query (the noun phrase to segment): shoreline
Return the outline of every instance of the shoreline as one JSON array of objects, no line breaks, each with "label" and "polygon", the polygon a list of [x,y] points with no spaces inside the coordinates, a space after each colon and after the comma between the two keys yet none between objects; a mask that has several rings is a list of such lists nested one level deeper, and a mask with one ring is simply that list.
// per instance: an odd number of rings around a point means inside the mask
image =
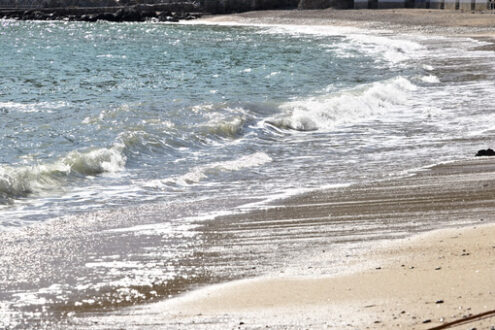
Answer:
[{"label": "shoreline", "polygon": [[155,310],[161,310],[168,318],[196,323],[203,319],[223,324],[226,317],[231,320],[238,319],[248,328],[268,327],[289,328],[303,321],[306,326],[321,328],[384,328],[405,327],[409,329],[428,329],[452,322],[457,322],[487,329],[495,324],[495,312],[484,318],[475,318],[476,315],[494,311],[490,303],[495,296],[495,280],[491,275],[495,269],[495,262],[489,261],[495,254],[495,243],[491,238],[495,233],[495,224],[470,227],[442,229],[420,234],[401,240],[386,243],[361,256],[361,263],[372,257],[379,266],[349,274],[341,274],[328,277],[265,277],[243,280],[210,286],[156,306]]},{"label": "shoreline", "polygon": [[[333,229],[326,223],[331,218],[333,223],[355,221],[364,226],[371,222],[372,239],[369,245],[358,247],[356,255],[332,255],[323,250],[323,255],[304,259],[298,254],[294,257],[301,265],[302,273],[290,274],[286,272],[211,285],[156,304],[139,306],[96,318],[103,329],[108,324],[145,328],[159,326],[190,328],[316,328],[393,328],[400,327],[426,329],[488,310],[494,307],[487,304],[495,294],[495,281],[491,279],[495,265],[489,261],[494,252],[490,238],[495,232],[494,201],[495,187],[495,162],[488,157],[435,165],[413,176],[322,191],[315,191],[273,202],[270,206],[244,214],[219,217],[204,226],[214,232],[223,227],[262,233],[264,229],[293,227],[293,231],[310,229],[322,236]],[[403,33],[429,33],[478,38],[491,42],[487,47],[492,51],[494,33],[488,29],[495,24],[495,16],[479,20],[488,15],[440,11],[429,17],[430,10],[418,9],[347,11],[324,10],[314,11],[270,11],[206,17],[193,23],[289,24],[304,25],[333,25],[390,30]],[[391,225],[403,226],[403,232],[398,231],[395,236],[382,233]],[[495,324],[492,317],[468,325],[487,327]],[[306,237],[284,230],[280,235],[289,234],[288,241]],[[360,242],[363,238],[350,233],[345,240]],[[462,28],[452,21],[452,17],[464,19]],[[398,12],[397,17],[392,26],[385,20]],[[337,268],[329,266],[337,257],[340,263]],[[76,320],[83,323],[94,320],[90,317]],[[442,255],[429,252],[441,249]],[[365,17],[372,12],[375,18]],[[234,240],[227,246],[236,246]]]},{"label": "shoreline", "polygon": [[[495,254],[495,219],[493,215],[495,186],[495,158],[478,158],[438,165],[410,177],[319,192],[312,192],[289,198],[270,208],[253,211],[248,214],[219,217],[206,225],[215,228],[228,226],[227,221],[237,225],[238,232],[247,226],[261,233],[264,229],[275,224],[303,229],[307,226],[324,234],[324,222],[318,214],[331,212],[332,223],[351,221],[365,224],[380,222],[376,229],[378,236],[354,249],[347,250],[341,255],[321,250],[305,259],[297,255],[294,260],[301,265],[301,272],[283,271],[266,275],[205,286],[165,301],[125,309],[109,314],[77,318],[72,321],[79,326],[98,321],[98,329],[109,325],[141,328],[168,327],[221,329],[227,327],[287,329],[303,326],[313,328],[391,328],[426,329],[492,310],[490,303],[495,295],[495,279],[491,275],[495,269],[492,259]],[[403,224],[404,234],[392,238],[379,233],[387,228]],[[495,317],[471,320],[468,325],[484,327],[495,325]],[[317,250],[327,246],[316,244]],[[363,241],[358,235],[356,242]]]},{"label": "shoreline", "polygon": [[[281,328],[304,326],[327,326],[317,320],[328,320],[328,315],[342,315],[343,322],[334,326],[341,327],[358,322],[365,326],[383,328],[403,310],[391,310],[392,319],[376,319],[376,315],[382,313],[377,307],[388,308],[383,301],[361,304],[356,310],[355,300],[345,300],[345,292],[336,290],[334,294],[340,297],[338,303],[325,305],[327,297],[319,295],[319,287],[335,285],[331,283],[336,278],[369,291],[368,297],[356,297],[358,302],[377,296],[373,286],[367,286],[359,276],[363,274],[369,284],[386,275],[393,279],[397,276],[392,266],[400,262],[375,249],[371,256],[361,253],[377,246],[393,245],[392,253],[408,249],[395,244],[418,240],[414,238],[402,239],[415,233],[450,227],[475,225],[495,221],[492,215],[495,203],[492,197],[495,193],[495,162],[489,158],[467,160],[433,166],[410,177],[360,184],[346,187],[313,191],[274,201],[247,213],[220,216],[208,223],[198,223],[198,231],[204,245],[197,248],[194,262],[200,264],[211,262],[211,270],[231,267],[232,260],[249,270],[236,276],[250,277],[265,273],[264,269],[256,263],[261,248],[257,244],[270,244],[273,239],[286,251],[273,251],[274,256],[284,261],[294,259],[293,267],[299,267],[292,273],[286,270],[287,265],[274,258],[281,273],[253,280],[244,280],[209,286],[178,298],[155,304],[145,304],[130,308],[119,306],[112,316],[103,310],[92,313],[83,309],[76,310],[75,324],[90,325],[94,328],[116,327],[121,321],[122,327],[152,328],[158,326],[201,328],[248,327],[265,327],[264,320],[272,320],[272,326]],[[325,24],[339,24],[369,28],[391,28],[382,21],[362,22],[345,15]],[[492,37],[494,32],[485,32],[487,25],[478,25],[473,28],[463,28],[464,36]],[[436,315],[424,317],[420,311],[413,315],[407,310],[409,322],[415,315],[417,323],[430,319],[424,327],[443,321]],[[432,27],[411,25],[402,25],[397,31],[406,32],[430,33]],[[328,18],[309,18],[295,19],[290,16],[284,19],[299,24],[314,24],[324,21]],[[357,244],[357,248],[334,253],[327,250],[343,242]],[[282,12],[273,12],[274,20],[266,18],[273,14],[266,12],[261,17],[253,18],[253,22],[270,20],[275,24],[284,24],[275,18]],[[184,285],[187,291],[199,285],[208,285],[210,280],[193,279]],[[251,291],[255,289],[263,291],[265,295],[243,295],[244,302],[237,300],[239,291]],[[136,243],[132,238],[115,236],[116,246],[120,254],[122,242]],[[435,32],[457,34],[458,28],[447,26]],[[452,300],[443,296],[441,308],[450,308]],[[358,314],[369,313],[370,317],[347,323]],[[419,260],[404,276],[419,270]],[[223,249],[230,249],[231,259],[222,257]],[[424,263],[423,268],[436,275],[440,270],[432,269]],[[471,255],[461,259],[470,260],[475,256],[474,249],[467,249]],[[210,281],[229,281],[228,275]],[[450,310],[445,319],[459,316]],[[302,308],[305,315],[292,316]],[[486,249],[482,249],[483,255],[479,260],[486,260]],[[290,293],[288,305],[285,301],[285,293]],[[457,273],[453,270],[447,275],[451,278]],[[456,266],[447,266],[447,262],[440,267],[445,269]],[[336,231],[336,240],[328,238]],[[384,12],[379,11],[386,16],[395,11]],[[257,15],[261,12],[236,15]],[[232,16],[205,19],[226,19]],[[180,286],[176,291],[180,293],[184,287]],[[423,254],[415,250],[414,256]],[[251,318],[247,322],[239,317]],[[338,16],[337,11],[327,11]],[[425,10],[417,10],[419,16]],[[248,308],[251,315],[244,314]],[[489,273],[493,268],[483,270]],[[424,242],[433,244],[431,239]],[[210,297],[200,295],[210,293]]]},{"label": "shoreline", "polygon": [[441,35],[495,37],[493,30],[495,26],[495,15],[491,15],[489,11],[472,13],[467,12],[433,9],[404,8],[392,9],[356,9],[340,10],[331,8],[319,10],[274,10],[256,11],[234,14],[205,16],[193,21],[193,24],[204,22],[213,24],[224,23],[248,24],[300,25],[345,26],[370,29],[385,30],[402,33],[432,33]]}]

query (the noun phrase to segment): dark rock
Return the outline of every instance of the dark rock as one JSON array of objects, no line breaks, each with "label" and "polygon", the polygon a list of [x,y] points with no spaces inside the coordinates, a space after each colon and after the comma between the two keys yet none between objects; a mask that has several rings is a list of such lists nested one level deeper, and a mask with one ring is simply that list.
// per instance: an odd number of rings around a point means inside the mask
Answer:
[{"label": "dark rock", "polygon": [[123,21],[124,13],[125,12],[124,9],[119,9],[118,11],[113,14],[114,18],[114,21],[117,22],[121,22]]},{"label": "dark rock", "polygon": [[98,15],[98,20],[115,21],[115,16],[111,13],[108,12]]},{"label": "dark rock", "polygon": [[478,151],[475,156],[477,157],[484,156],[495,156],[495,151],[493,149],[489,148],[487,150],[483,149]]},{"label": "dark rock", "polygon": [[52,12],[47,14],[46,15],[47,19],[50,20],[56,20],[60,19],[56,12]]},{"label": "dark rock", "polygon": [[427,319],[422,322],[424,324],[433,322],[431,320],[431,319]]},{"label": "dark rock", "polygon": [[444,302],[444,300],[438,300],[434,303],[439,304],[445,303]]},{"label": "dark rock", "polygon": [[91,22],[96,22],[97,20],[97,15],[87,15],[83,14],[85,15],[81,15],[79,18],[80,21]]},{"label": "dark rock", "polygon": [[39,20],[46,20],[47,18],[45,14],[39,11],[35,11],[34,13],[33,11],[32,18],[30,19]]},{"label": "dark rock", "polygon": [[20,19],[25,20],[29,20],[34,18],[33,12],[31,11],[25,11],[21,14]]},{"label": "dark rock", "polygon": [[164,12],[159,15],[158,18],[160,22],[178,22],[179,20],[179,19],[175,17],[170,15],[172,13],[168,13]]},{"label": "dark rock", "polygon": [[102,20],[113,20],[114,18],[113,14],[107,13],[99,13],[97,14],[93,14],[91,19],[95,21]]},{"label": "dark rock", "polygon": [[[129,21],[130,22],[139,22],[157,19],[163,21],[169,21],[176,22],[180,19],[185,19],[189,20],[197,18],[203,14],[204,10],[199,1],[194,2],[186,0],[174,0],[158,3],[152,3],[154,0],[145,0],[144,3],[131,5],[134,0],[92,0],[70,0],[64,1],[62,6],[52,7],[56,4],[61,3],[60,0],[40,0],[40,4],[39,8],[27,10],[7,10],[0,13],[0,17],[4,16],[11,19],[34,20],[64,20],[68,21],[79,20],[89,22],[93,22],[100,20],[119,22]],[[253,2],[264,1],[276,1],[274,0],[253,0]],[[225,0],[231,1],[250,2],[242,0]],[[121,7],[127,2],[128,7]],[[296,1],[294,0],[282,0],[282,2],[289,1]]]},{"label": "dark rock", "polygon": [[129,8],[124,11],[123,17],[124,21],[135,22],[142,21],[142,17],[140,12],[133,8]]},{"label": "dark rock", "polygon": [[146,19],[155,18],[159,17],[158,16],[157,12],[155,11],[147,11],[142,13],[142,17]]}]

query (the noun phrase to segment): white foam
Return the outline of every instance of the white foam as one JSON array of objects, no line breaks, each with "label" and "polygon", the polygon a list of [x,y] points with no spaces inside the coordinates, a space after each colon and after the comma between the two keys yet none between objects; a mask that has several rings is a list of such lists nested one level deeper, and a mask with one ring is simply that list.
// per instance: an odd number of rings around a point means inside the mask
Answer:
[{"label": "white foam", "polygon": [[122,55],[106,54],[101,54],[103,55],[98,55],[95,57],[100,58],[105,58],[114,59],[112,58],[126,59],[127,57],[126,55]]},{"label": "white foam", "polygon": [[44,112],[49,113],[54,112],[51,110],[59,109],[68,106],[68,103],[64,101],[60,101],[56,102],[45,102],[29,103],[7,102],[0,102],[0,111],[3,109],[10,111],[20,112],[25,113]]},{"label": "white foam", "polygon": [[120,144],[116,144],[110,148],[100,148],[84,152],[74,151],[70,153],[64,158],[62,162],[70,167],[70,171],[75,171],[81,174],[90,175],[100,174],[106,172],[117,172],[124,169],[126,162],[126,156],[122,153],[124,146]]},{"label": "white foam", "polygon": [[433,66],[425,64],[423,65],[423,69],[424,69],[428,71],[432,71],[434,70]]},{"label": "white foam", "polygon": [[184,175],[178,178],[177,183],[182,184],[186,184],[197,183],[203,179],[208,177],[209,174],[220,171],[237,171],[246,168],[256,167],[272,161],[272,158],[263,152],[258,152],[253,154],[241,157],[237,159],[230,161],[217,162],[202,166],[195,167],[191,171]]},{"label": "white foam", "polygon": [[421,80],[424,82],[432,84],[440,83],[440,82],[439,78],[433,75],[429,75],[421,77]]},{"label": "white foam", "polygon": [[[312,192],[349,187],[352,184],[348,183],[342,183],[340,184],[329,184],[316,188],[297,188],[287,189],[281,192],[265,196],[263,200],[251,203],[241,205],[237,208],[242,212],[246,212],[254,208],[255,209],[262,207],[263,209],[269,208],[269,203],[279,200],[284,200],[289,198],[289,197],[301,195],[305,193]],[[280,207],[279,205],[275,205],[274,208]]]},{"label": "white foam", "polygon": [[245,122],[247,118],[244,114],[227,116],[221,113],[213,112],[208,114],[209,120],[205,123],[200,125],[203,127],[210,133],[226,137],[234,137],[240,130]]},{"label": "white foam", "polygon": [[[260,33],[281,34],[306,35],[337,36],[341,36],[351,33],[363,33],[364,30],[356,27],[331,25],[312,25],[280,24],[242,23],[244,22],[226,21],[221,22],[198,20],[196,21],[187,21],[181,22],[181,24],[188,25],[209,25],[222,26],[245,27],[256,27],[264,29]],[[374,33],[389,33],[391,30],[380,29],[382,30],[376,29],[371,31]]]},{"label": "white foam", "polygon": [[333,45],[337,47],[337,53],[342,57],[353,57],[352,52],[357,51],[364,54],[379,57],[396,64],[405,60],[422,56],[426,48],[419,43],[412,40],[404,35],[397,37],[391,30],[379,29],[364,29],[355,27],[332,25],[309,25],[275,24],[262,24],[231,22],[218,22],[199,21],[195,22],[188,22],[184,24],[195,24],[229,26],[248,26],[257,27],[261,29],[260,33],[271,34],[286,34],[294,36],[300,36],[309,35],[316,36],[339,37],[345,38],[348,42],[340,43]]},{"label": "white foam", "polygon": [[278,72],[272,72],[264,77],[267,79],[271,79],[270,78],[280,74],[280,71],[276,71]]},{"label": "white foam", "polygon": [[193,167],[190,171],[183,175],[169,178],[148,181],[142,185],[151,188],[156,188],[160,189],[169,184],[176,184],[185,186],[198,183],[209,176],[221,172],[238,171],[245,168],[257,167],[269,162],[273,159],[264,152],[256,152],[256,153],[244,156],[234,160],[210,163],[205,165]]},{"label": "white foam", "polygon": [[355,88],[345,90],[338,93],[332,93],[306,98],[285,103],[280,106],[284,114],[264,120],[265,122],[281,128],[285,128],[302,131],[317,130],[331,130],[340,125],[360,122],[371,119],[375,116],[386,114],[394,110],[397,105],[406,104],[411,92],[418,88],[404,77],[397,77],[386,81],[362,85]]},{"label": "white foam", "polygon": [[347,35],[346,38],[349,42],[361,52],[369,55],[380,56],[392,63],[398,63],[415,57],[422,56],[422,51],[426,50],[424,46],[416,42],[402,38],[398,39],[393,37],[368,34],[364,34],[355,34]]}]

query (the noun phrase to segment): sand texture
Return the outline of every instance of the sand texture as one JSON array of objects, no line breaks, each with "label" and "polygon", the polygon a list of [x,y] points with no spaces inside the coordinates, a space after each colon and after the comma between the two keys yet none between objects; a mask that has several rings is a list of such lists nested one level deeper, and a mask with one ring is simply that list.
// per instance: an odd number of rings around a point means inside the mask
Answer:
[{"label": "sand texture", "polygon": [[256,11],[237,14],[206,17],[198,21],[219,23],[226,22],[232,22],[244,24],[284,24],[307,25],[334,25],[381,29],[390,29],[394,31],[447,34],[476,34],[493,36],[493,29],[495,25],[495,16],[488,11],[482,12],[466,12],[446,10],[414,9],[354,10],[341,10],[328,9],[324,10],[298,10],[276,11]]},{"label": "sand texture", "polygon": [[[316,329],[325,328],[344,329],[386,328],[427,329],[495,309],[495,219],[493,211],[495,207],[495,162],[492,157],[436,166],[411,177],[310,193],[284,200],[277,206],[234,216],[221,217],[208,223],[212,232],[226,232],[231,225],[240,239],[236,244],[253,249],[253,242],[263,241],[267,231],[271,233],[269,247],[288,250],[277,242],[282,237],[293,246],[293,263],[300,266],[300,272],[290,273],[282,266],[280,273],[273,273],[249,279],[208,286],[167,301],[119,311],[111,315],[95,315],[99,329],[109,325],[130,328],[175,328],[214,329],[237,328]],[[347,255],[336,254],[339,242],[323,239],[332,237],[332,231],[347,222],[356,226],[337,236],[348,241],[357,240],[363,246]],[[490,329],[495,324],[495,316],[471,320],[460,328]],[[392,240],[387,231],[392,225],[395,239],[402,228],[405,238]],[[92,317],[74,320],[75,324],[92,324]],[[252,242],[247,240],[243,233],[252,232]],[[311,244],[298,245],[302,240]],[[300,250],[306,250],[306,257]]]},{"label": "sand texture", "polygon": [[[168,306],[167,311],[173,311],[177,317],[204,315],[209,318],[225,318],[226,313],[230,319],[240,320],[248,327],[268,326],[295,327],[303,321],[306,327],[363,328],[387,328],[426,329],[448,322],[495,309],[495,225],[487,226],[442,230],[398,242],[362,257],[379,259],[381,266],[366,271],[344,276],[313,278],[265,278],[242,281],[207,288],[178,300]],[[489,328],[495,324],[495,317],[463,323],[464,328]]]}]

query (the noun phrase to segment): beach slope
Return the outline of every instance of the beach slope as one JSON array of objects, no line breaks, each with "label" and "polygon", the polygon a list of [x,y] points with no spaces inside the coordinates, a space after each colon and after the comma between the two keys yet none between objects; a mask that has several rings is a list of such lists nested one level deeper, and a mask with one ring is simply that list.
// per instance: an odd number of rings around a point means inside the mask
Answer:
[{"label": "beach slope", "polygon": [[[343,276],[311,278],[290,278],[286,277],[246,280],[210,287],[171,302],[165,308],[172,318],[186,318],[190,322],[201,322],[201,319],[238,321],[249,327],[297,327],[301,325],[311,328],[394,328],[425,329],[468,317],[495,309],[495,238],[495,225],[441,230],[402,240],[363,256],[366,260],[373,257],[381,266],[361,272]],[[495,314],[487,318],[477,318],[463,322],[464,328],[489,328],[495,324]]]}]

